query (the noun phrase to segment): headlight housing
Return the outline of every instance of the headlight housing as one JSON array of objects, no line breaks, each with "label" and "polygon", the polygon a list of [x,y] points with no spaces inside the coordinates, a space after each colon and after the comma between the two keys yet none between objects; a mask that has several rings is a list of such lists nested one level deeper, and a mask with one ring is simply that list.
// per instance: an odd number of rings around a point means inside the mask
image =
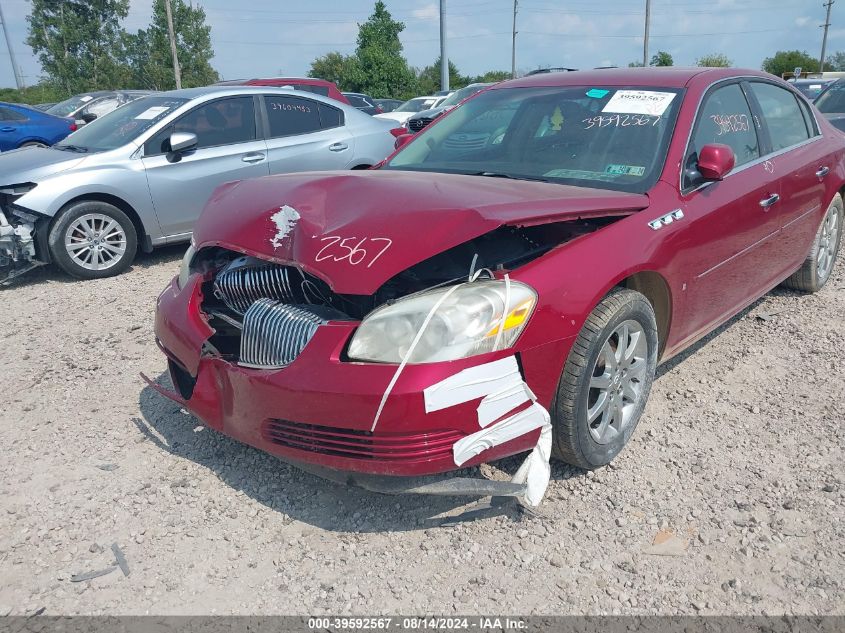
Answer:
[{"label": "headlight housing", "polygon": [[497,350],[512,346],[524,328],[537,302],[537,293],[526,284],[512,281],[486,280],[462,284],[457,289],[446,287],[414,295],[377,309],[366,316],[353,337],[347,355],[354,360],[389,363],[401,363],[430,312],[437,306],[407,362],[414,364],[454,360],[493,351],[499,337]]},{"label": "headlight housing", "polygon": [[196,252],[196,250],[191,243],[183,257],[180,268],[178,279],[178,285],[180,289],[185,286],[191,273],[190,268],[193,258]]}]

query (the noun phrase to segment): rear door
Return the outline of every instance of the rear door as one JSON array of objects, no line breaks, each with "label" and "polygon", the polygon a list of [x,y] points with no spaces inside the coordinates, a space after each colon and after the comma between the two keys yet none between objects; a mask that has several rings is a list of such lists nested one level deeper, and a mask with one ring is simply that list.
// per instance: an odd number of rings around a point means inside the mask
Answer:
[{"label": "rear door", "polygon": [[788,89],[766,81],[749,81],[750,93],[764,125],[764,134],[768,150],[766,162],[779,183],[779,202],[771,208],[782,230],[775,242],[774,273],[784,278],[793,272],[807,256],[824,211],[825,199],[825,180],[833,169],[814,118],[807,104]]},{"label": "rear door", "polygon": [[7,151],[16,147],[24,134],[22,127],[27,125],[28,121],[27,117],[11,108],[0,106],[0,151]]},{"label": "rear door", "polygon": [[339,108],[301,96],[272,94],[262,96],[262,104],[266,121],[266,139],[270,173],[277,174],[305,171],[345,169],[352,160],[354,155],[354,138],[345,125],[344,112]]},{"label": "rear door", "polygon": [[[218,99],[201,104],[161,130],[145,143],[143,161],[153,202],[164,233],[169,236],[182,236],[190,231],[214,189],[224,182],[268,175],[267,146],[258,133],[254,96],[236,96]],[[167,139],[174,132],[189,132],[197,135],[198,143],[196,151],[183,155],[176,163],[168,153]]]},{"label": "rear door", "polygon": [[[680,335],[683,340],[693,338],[742,308],[749,300],[765,291],[772,280],[772,245],[780,227],[779,218],[770,210],[778,195],[778,183],[762,156],[760,137],[762,130],[754,118],[744,91],[739,81],[716,85],[706,94],[699,109],[685,158],[682,192],[686,203],[682,210],[687,226],[685,243],[678,246],[678,267],[689,272],[689,281],[681,308],[684,314],[677,321],[685,329]],[[735,169],[721,181],[696,185],[696,170],[698,152],[705,144],[725,144],[733,149],[736,159]]]}]

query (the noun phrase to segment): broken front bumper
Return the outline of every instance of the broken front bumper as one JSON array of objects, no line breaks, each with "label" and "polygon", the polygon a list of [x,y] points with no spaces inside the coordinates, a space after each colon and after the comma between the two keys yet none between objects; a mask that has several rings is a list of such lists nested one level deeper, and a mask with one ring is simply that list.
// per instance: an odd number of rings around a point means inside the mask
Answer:
[{"label": "broken front bumper", "polygon": [[[420,476],[448,472],[458,468],[453,453],[454,443],[479,431],[477,400],[426,413],[423,390],[465,369],[514,355],[514,349],[448,362],[406,366],[386,400],[376,428],[372,429],[383,395],[397,368],[393,365],[342,361],[343,352],[357,324],[337,321],[320,327],[293,363],[279,370],[246,368],[202,351],[205,342],[213,332],[201,311],[201,277],[195,273],[181,290],[174,279],[159,297],[155,329],[158,344],[170,359],[170,375],[180,394],[155,387],[184,406],[208,426],[245,443],[299,465],[371,475]],[[570,342],[569,338],[520,352],[523,375],[544,407],[551,401]],[[460,465],[469,466],[529,450],[538,443],[539,428],[488,449]]]}]

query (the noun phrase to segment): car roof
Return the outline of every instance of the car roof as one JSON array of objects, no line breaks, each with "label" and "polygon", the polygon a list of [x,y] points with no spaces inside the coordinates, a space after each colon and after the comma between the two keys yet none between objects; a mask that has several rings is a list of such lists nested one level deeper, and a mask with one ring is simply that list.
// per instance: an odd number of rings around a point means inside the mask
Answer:
[{"label": "car roof", "polygon": [[499,83],[491,89],[522,87],[579,86],[587,85],[608,86],[625,86],[684,87],[695,77],[702,75],[709,75],[713,81],[736,76],[758,76],[764,78],[772,78],[773,76],[757,70],[729,68],[677,67],[639,67],[635,68],[601,69],[554,73],[541,73]]}]

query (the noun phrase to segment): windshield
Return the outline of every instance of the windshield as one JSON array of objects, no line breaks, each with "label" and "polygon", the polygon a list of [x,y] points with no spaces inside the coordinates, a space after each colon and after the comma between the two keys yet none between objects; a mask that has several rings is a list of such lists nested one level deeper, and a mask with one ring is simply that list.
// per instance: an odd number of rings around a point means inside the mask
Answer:
[{"label": "windshield", "polygon": [[826,85],[827,84],[819,81],[812,81],[810,82],[796,82],[794,85],[803,95],[812,101],[818,97]]},{"label": "windshield", "polygon": [[431,108],[438,98],[415,98],[407,101],[394,110],[396,112],[409,112],[413,113],[422,111],[423,110]]},{"label": "windshield", "polygon": [[161,96],[146,96],[131,102],[91,122],[69,136],[62,143],[53,146],[60,149],[69,147],[82,148],[89,152],[106,151],[120,147],[133,140],[187,101],[187,99]]},{"label": "windshield", "polygon": [[828,87],[815,102],[814,104],[822,113],[845,113],[845,80],[839,80]]},{"label": "windshield", "polygon": [[531,179],[571,185],[644,193],[656,182],[660,175],[682,95],[680,90],[672,88],[540,87],[495,89],[484,92],[451,112],[439,122],[420,133],[383,168]]},{"label": "windshield", "polygon": [[452,106],[456,105],[468,97],[478,92],[487,87],[489,84],[477,86],[467,86],[454,92],[444,100],[441,102],[440,106]]},{"label": "windshield", "polygon": [[70,115],[85,104],[94,98],[90,95],[77,95],[54,105],[47,109],[46,112],[55,116],[66,117]]}]

